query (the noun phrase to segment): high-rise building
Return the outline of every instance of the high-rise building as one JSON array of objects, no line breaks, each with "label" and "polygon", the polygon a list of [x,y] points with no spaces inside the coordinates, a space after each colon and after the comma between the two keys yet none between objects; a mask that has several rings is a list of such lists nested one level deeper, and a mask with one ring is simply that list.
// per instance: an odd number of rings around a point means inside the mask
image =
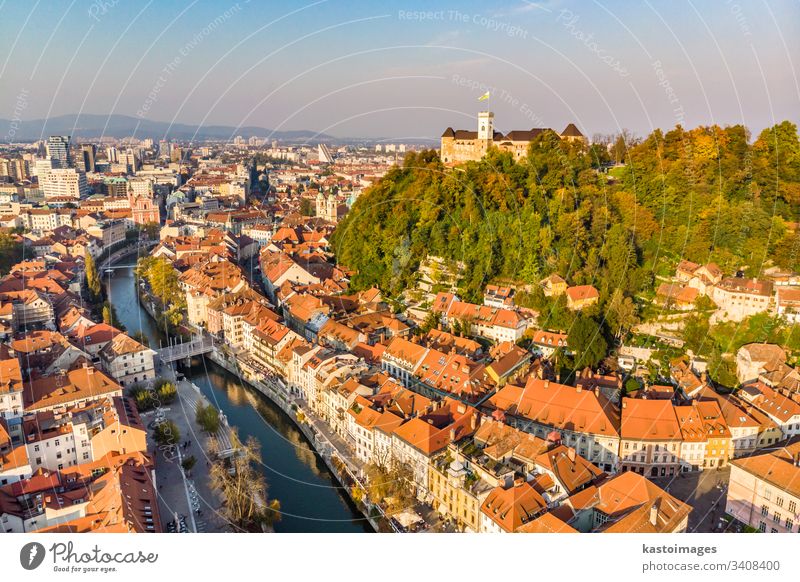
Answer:
[{"label": "high-rise building", "polygon": [[320,163],[333,163],[333,157],[328,147],[324,144],[318,144],[318,158]]},{"label": "high-rise building", "polygon": [[119,157],[117,148],[113,146],[109,146],[111,147],[106,148],[106,156],[109,163],[119,163]]},{"label": "high-rise building", "polygon": [[50,170],[39,176],[39,182],[45,198],[68,198],[79,199],[84,198],[87,194],[88,189],[85,174],[72,168],[57,168]]},{"label": "high-rise building", "polygon": [[179,163],[183,160],[184,154],[183,148],[176,146],[171,146],[170,157],[171,162],[175,163]]},{"label": "high-rise building", "polygon": [[47,154],[53,164],[53,168],[69,168],[73,166],[73,162],[70,151],[70,136],[50,136],[46,144]]},{"label": "high-rise building", "polygon": [[96,168],[96,146],[93,144],[83,144],[81,148],[82,159],[84,171],[89,172],[94,172]]},{"label": "high-rise building", "polygon": [[135,173],[139,166],[139,158],[133,150],[129,149],[124,152],[118,153],[118,160],[120,164],[127,166],[127,171]]}]

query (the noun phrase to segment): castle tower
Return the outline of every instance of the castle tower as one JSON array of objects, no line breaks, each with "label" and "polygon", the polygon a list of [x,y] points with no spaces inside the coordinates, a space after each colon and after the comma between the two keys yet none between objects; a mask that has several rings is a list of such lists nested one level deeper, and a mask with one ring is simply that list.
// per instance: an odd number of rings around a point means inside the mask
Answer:
[{"label": "castle tower", "polygon": [[492,142],[494,135],[494,129],[493,124],[494,120],[494,116],[493,112],[487,111],[481,111],[478,115],[478,140]]}]

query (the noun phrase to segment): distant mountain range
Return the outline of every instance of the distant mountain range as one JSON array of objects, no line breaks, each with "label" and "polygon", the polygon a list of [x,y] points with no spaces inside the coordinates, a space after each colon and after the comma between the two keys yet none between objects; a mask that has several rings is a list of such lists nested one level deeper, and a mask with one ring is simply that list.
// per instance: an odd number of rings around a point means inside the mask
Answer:
[{"label": "distant mountain range", "polygon": [[334,138],[329,135],[307,130],[285,131],[273,131],[269,129],[255,126],[236,127],[220,125],[205,125],[201,126],[148,120],[125,115],[68,114],[45,119],[21,120],[14,122],[8,119],[0,119],[0,141],[28,142],[54,135],[69,135],[75,138],[92,139],[102,137],[122,138],[127,137],[182,140],[232,139],[237,136],[248,138],[254,136],[282,141],[302,142],[307,140],[311,143],[335,141],[339,142],[360,140]]}]

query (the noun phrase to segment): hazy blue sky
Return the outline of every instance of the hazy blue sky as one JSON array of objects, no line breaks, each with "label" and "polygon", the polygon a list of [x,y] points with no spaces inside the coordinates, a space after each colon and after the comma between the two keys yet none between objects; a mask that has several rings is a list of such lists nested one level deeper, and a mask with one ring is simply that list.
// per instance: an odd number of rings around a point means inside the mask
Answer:
[{"label": "hazy blue sky", "polygon": [[755,131],[782,119],[800,120],[800,1],[772,1],[546,1],[378,2],[331,0],[317,2],[70,0],[58,1],[0,0],[0,117],[29,119],[75,112],[138,115],[154,120],[316,130],[344,136],[436,137],[447,126],[472,128],[483,85],[494,88],[491,103],[499,130],[550,126],[559,130],[572,120],[587,134],[614,132],[625,126],[640,134],[681,121],[686,125],[744,123]]}]

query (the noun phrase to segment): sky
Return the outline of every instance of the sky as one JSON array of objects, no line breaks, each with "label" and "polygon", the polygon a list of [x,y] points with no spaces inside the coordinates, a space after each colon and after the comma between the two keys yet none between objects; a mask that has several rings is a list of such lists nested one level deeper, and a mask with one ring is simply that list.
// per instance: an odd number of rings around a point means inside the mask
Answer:
[{"label": "sky", "polygon": [[741,0],[547,1],[376,2],[345,0],[274,1],[144,0],[0,0],[0,118],[23,120],[73,113],[124,114],[160,121],[261,127],[284,130],[309,129],[337,136],[403,139],[437,138],[446,127],[474,129],[476,113],[487,105],[477,99],[489,90],[489,104],[499,131],[549,126],[559,131],[572,121],[587,135],[616,133],[625,128],[644,136],[655,128],[744,123],[755,133],[785,119],[800,122],[800,1]]}]

